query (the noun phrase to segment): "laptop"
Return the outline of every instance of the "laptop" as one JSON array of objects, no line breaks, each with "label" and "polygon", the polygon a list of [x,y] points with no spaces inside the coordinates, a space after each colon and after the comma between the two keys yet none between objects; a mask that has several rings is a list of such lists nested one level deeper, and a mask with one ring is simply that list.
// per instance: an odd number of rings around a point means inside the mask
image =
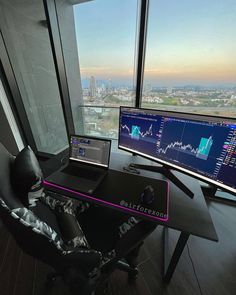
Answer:
[{"label": "laptop", "polygon": [[93,193],[98,186],[106,175],[109,167],[110,154],[111,146],[111,140],[104,139],[86,136],[76,135],[70,135],[69,154],[69,163],[58,171],[49,176],[46,180],[49,182],[85,193]]}]

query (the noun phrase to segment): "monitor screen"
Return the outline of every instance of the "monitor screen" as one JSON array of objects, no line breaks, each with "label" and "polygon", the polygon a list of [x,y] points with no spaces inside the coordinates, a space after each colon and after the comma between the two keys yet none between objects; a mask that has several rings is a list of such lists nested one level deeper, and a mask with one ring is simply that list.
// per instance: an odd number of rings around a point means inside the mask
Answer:
[{"label": "monitor screen", "polygon": [[236,194],[236,120],[232,119],[199,115],[152,110],[120,107],[119,130],[119,148],[148,158],[177,169],[206,181],[217,185]]},{"label": "monitor screen", "polygon": [[109,140],[91,137],[75,135],[71,135],[73,136],[70,136],[70,160],[73,160],[78,161],[84,163],[100,166],[108,168],[110,155],[111,141]]}]

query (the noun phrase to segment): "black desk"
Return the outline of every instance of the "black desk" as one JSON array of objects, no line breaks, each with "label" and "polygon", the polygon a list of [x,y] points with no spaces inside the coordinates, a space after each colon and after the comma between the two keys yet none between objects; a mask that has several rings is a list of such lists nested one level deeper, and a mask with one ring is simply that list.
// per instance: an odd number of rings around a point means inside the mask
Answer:
[{"label": "black desk", "polygon": [[[178,172],[175,172],[178,177],[194,192],[194,198],[192,199],[183,193],[180,189],[170,182],[170,192],[169,215],[168,221],[152,220],[152,221],[164,226],[163,236],[164,250],[164,277],[165,282],[169,282],[173,274],[180,257],[190,235],[193,235],[214,241],[219,241],[202,192],[199,182],[195,179]],[[133,162],[142,164],[146,163],[150,164],[150,162],[136,157],[117,154],[111,154],[111,168],[119,171],[123,171],[123,166]],[[168,249],[168,228],[172,228],[181,232],[174,251],[171,257],[170,257]],[[165,177],[157,173],[142,171],[140,175],[156,179],[165,179]],[[131,214],[135,215],[133,211]],[[124,191],[125,193],[125,186]]]}]

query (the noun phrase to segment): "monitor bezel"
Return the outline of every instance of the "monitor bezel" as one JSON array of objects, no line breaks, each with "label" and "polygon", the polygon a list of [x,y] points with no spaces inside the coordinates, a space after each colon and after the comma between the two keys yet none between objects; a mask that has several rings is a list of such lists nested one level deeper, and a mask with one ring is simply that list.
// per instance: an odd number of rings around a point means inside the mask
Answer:
[{"label": "monitor bezel", "polygon": [[187,116],[187,119],[197,120],[197,118],[201,118],[206,120],[203,121],[207,121],[207,118],[212,119],[211,123],[218,120],[228,121],[227,122],[236,124],[236,118],[217,116],[190,113],[180,112],[161,110],[134,107],[126,106],[120,106],[119,111],[119,121],[118,144],[118,149],[135,154],[152,161],[172,169],[179,171],[188,175],[196,178],[209,184],[213,184],[223,190],[229,192],[234,195],[236,195],[236,188],[233,188],[223,183],[214,180],[208,177],[192,171],[185,168],[179,165],[176,165],[170,162],[144,154],[138,151],[127,148],[120,145],[120,133],[121,113],[121,109],[127,109],[141,111],[151,111],[156,112],[162,116],[169,116],[168,115],[175,117]]},{"label": "monitor bezel", "polygon": [[[88,165],[92,167],[97,167],[105,169],[109,169],[110,163],[110,157],[112,145],[112,141],[110,139],[99,137],[92,136],[86,135],[71,134],[69,138],[69,161],[75,161],[75,162]],[[96,140],[105,141],[110,143],[110,146],[108,158],[108,164],[107,166],[99,164],[86,162],[72,158],[71,157],[71,138],[73,137],[79,137],[88,139],[92,139]]]}]

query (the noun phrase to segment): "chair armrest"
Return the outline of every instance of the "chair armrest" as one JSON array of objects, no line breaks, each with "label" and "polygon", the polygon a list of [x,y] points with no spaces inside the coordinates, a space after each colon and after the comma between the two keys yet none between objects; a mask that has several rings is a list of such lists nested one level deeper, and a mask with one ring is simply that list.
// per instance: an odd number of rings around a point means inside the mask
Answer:
[{"label": "chair armrest", "polygon": [[50,191],[45,191],[44,195],[42,196],[41,201],[48,205],[52,210],[59,210],[73,215],[77,215],[85,211],[89,208],[89,203],[83,201],[77,200],[73,200],[70,198],[60,194]]},{"label": "chair armrest", "polygon": [[90,249],[89,243],[88,242],[84,234],[76,217],[73,215],[66,212],[58,211],[55,212],[55,213],[59,227],[61,232],[61,236],[65,244],[73,250],[79,246],[86,247],[84,248]]}]

